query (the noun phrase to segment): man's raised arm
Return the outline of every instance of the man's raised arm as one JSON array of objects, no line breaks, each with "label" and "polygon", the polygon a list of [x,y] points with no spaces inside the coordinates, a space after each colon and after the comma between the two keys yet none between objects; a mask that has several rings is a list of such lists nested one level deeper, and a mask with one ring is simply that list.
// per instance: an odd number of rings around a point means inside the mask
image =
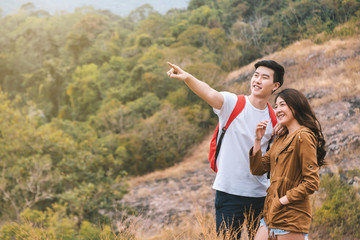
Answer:
[{"label": "man's raised arm", "polygon": [[187,86],[196,94],[205,101],[211,106],[216,109],[221,109],[222,106],[224,101],[223,95],[214,89],[210,87],[207,83],[201,81],[195,77],[190,74],[186,72],[176,65],[172,64],[173,63],[168,62],[168,64],[171,68],[167,73],[169,77],[183,81],[184,81]]}]

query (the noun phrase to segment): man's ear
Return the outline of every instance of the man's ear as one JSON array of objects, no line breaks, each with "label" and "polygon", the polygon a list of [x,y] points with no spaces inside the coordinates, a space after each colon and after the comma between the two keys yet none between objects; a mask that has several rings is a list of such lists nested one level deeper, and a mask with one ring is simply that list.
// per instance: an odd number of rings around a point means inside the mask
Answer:
[{"label": "man's ear", "polygon": [[280,89],[280,83],[278,82],[276,82],[275,81],[274,86],[272,90],[273,94],[279,87]]}]

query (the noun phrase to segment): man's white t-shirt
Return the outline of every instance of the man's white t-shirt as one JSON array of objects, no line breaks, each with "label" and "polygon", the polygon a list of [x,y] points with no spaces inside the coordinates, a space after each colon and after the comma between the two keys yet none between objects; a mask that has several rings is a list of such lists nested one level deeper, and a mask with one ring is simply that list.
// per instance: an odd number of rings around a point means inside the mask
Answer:
[{"label": "man's white t-shirt", "polygon": [[[265,173],[263,176],[255,176],[251,174],[249,164],[249,151],[254,144],[255,134],[255,129],[258,123],[263,120],[269,120],[264,137],[262,138],[261,145],[261,151],[265,154],[273,129],[268,107],[264,110],[260,110],[254,107],[246,96],[246,103],[244,108],[238,116],[233,121],[230,125],[225,134],[217,160],[217,165],[218,171],[213,185],[213,189],[235,195],[249,197],[262,197],[266,196],[266,189],[271,185]],[[224,104],[220,110],[214,108],[214,112],[218,115],[219,121],[219,130],[225,125],[237,102],[237,95],[227,92],[220,92],[224,97]]]}]

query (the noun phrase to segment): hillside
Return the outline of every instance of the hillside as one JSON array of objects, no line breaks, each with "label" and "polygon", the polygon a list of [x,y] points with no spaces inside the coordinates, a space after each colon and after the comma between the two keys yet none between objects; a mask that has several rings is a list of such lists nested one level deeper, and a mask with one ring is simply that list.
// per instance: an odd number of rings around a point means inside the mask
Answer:
[{"label": "hillside", "polygon": [[[304,92],[310,100],[323,127],[327,143],[328,153],[327,158],[328,166],[321,169],[321,174],[329,172],[347,171],[358,168],[358,164],[360,152],[360,128],[359,124],[360,104],[360,70],[360,43],[359,38],[354,38],[330,40],[321,44],[315,44],[309,40],[297,42],[282,50],[266,57],[263,59],[275,59],[284,65],[286,71],[284,88],[289,87],[296,88]],[[212,182],[215,175],[209,168],[207,161],[208,146],[210,135],[192,149],[183,162],[173,167],[130,180],[131,191],[123,198],[122,203],[139,211],[140,215],[131,219],[138,226],[137,231],[139,239],[147,239],[151,236],[155,239],[189,239],[186,234],[199,227],[197,217],[200,212],[213,217],[214,192],[211,188]],[[248,81],[253,70],[253,62],[229,74],[226,80],[226,88],[237,93],[248,88]],[[355,176],[347,181],[354,186],[358,186],[359,176]],[[321,205],[320,193],[316,193],[312,198]],[[312,232],[309,237],[316,236]]]},{"label": "hillside", "polygon": [[[286,84],[304,91],[321,116],[328,139],[330,165],[322,173],[339,172],[339,176],[324,174],[324,190],[314,203],[322,209],[313,224],[327,227],[329,238],[354,233],[360,238],[357,218],[360,207],[359,192],[349,184],[357,184],[360,169],[352,171],[358,148],[359,127],[355,124],[359,114],[358,105],[360,0],[329,1],[289,0],[276,1],[258,0],[189,0],[187,8],[159,14],[155,5],[143,5],[125,17],[113,13],[125,4],[131,10],[137,3],[158,3],[168,7],[181,2],[160,0],[114,1],[75,0],[70,3],[95,6],[51,13],[44,4],[56,6],[54,1],[37,0],[25,5],[18,11],[5,15],[3,6],[23,2],[6,0],[0,3],[0,143],[0,239],[15,239],[21,235],[23,239],[91,239],[132,239],[133,234],[145,239],[152,236],[162,239],[215,239],[214,235],[207,237],[213,217],[213,194],[211,186],[214,176],[206,161],[208,143],[205,139],[217,121],[211,108],[188,89],[184,83],[167,77],[168,61],[175,63],[217,89],[247,94],[248,80],[253,70],[253,61],[260,58],[274,58],[287,67]],[[114,220],[125,223],[133,218],[119,220],[129,214],[138,212],[138,222],[142,225],[127,233],[128,225],[121,224],[125,231],[112,232]],[[64,9],[73,7],[65,0],[60,3]],[[149,218],[148,229],[144,228]]]}]

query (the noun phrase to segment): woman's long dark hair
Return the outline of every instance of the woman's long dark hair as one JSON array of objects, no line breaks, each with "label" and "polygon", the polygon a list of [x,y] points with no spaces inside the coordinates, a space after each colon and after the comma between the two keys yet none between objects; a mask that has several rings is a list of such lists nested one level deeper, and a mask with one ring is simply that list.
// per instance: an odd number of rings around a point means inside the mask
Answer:
[{"label": "woman's long dark hair", "polygon": [[324,159],[326,154],[325,145],[325,140],[322,131],[321,125],[314,113],[306,97],[299,91],[295,89],[288,88],[283,90],[276,95],[275,102],[279,96],[284,100],[291,110],[295,119],[297,120],[299,124],[304,126],[310,129],[315,135],[317,139],[317,161],[319,166],[324,165]]}]

